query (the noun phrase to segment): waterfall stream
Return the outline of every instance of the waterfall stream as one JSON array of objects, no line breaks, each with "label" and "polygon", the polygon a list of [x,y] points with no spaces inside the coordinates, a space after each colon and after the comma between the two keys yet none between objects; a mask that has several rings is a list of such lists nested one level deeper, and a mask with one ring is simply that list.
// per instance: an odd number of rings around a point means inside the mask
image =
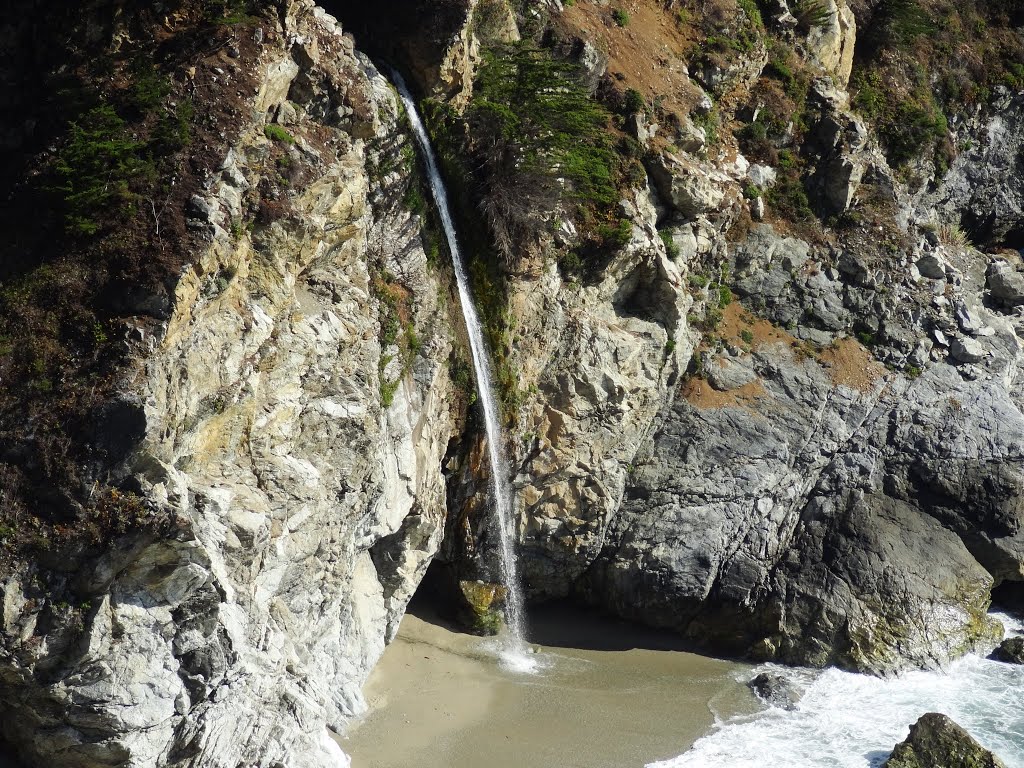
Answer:
[{"label": "waterfall stream", "polygon": [[533,661],[527,654],[524,640],[523,597],[518,575],[512,529],[512,492],[508,477],[508,466],[504,451],[491,365],[478,315],[471,296],[467,271],[459,246],[446,191],[434,151],[407,86],[400,74],[392,72],[391,77],[404,105],[427,172],[429,183],[452,256],[460,303],[469,339],[479,399],[484,413],[487,450],[490,468],[490,488],[500,540],[500,561],[502,581],[506,589],[505,610],[507,629],[501,655],[506,666],[525,671],[533,668]]}]

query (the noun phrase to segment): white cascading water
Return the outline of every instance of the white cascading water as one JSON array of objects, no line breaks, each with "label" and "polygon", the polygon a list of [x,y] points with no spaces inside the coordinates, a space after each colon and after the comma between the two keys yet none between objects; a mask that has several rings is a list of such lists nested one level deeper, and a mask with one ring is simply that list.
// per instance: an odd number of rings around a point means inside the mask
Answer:
[{"label": "white cascading water", "polygon": [[[721,724],[680,757],[652,764],[646,768],[761,768],[769,763],[776,768],[878,768],[887,759],[895,744],[906,738],[910,725],[926,712],[940,712],[949,716],[1004,761],[1008,768],[1024,768],[1024,666],[1001,663],[971,654],[939,672],[917,671],[886,679],[829,669],[822,671],[789,669],[770,665],[747,673],[747,678],[766,668],[802,684],[805,693],[793,710],[771,707],[752,716],[737,717]],[[997,615],[1011,635],[1020,633],[1024,627],[1009,616]]]},{"label": "white cascading water", "polygon": [[478,393],[484,414],[487,449],[490,467],[490,486],[499,531],[501,576],[506,590],[505,610],[507,629],[500,658],[504,665],[517,671],[531,671],[536,663],[527,654],[524,640],[523,597],[517,570],[511,525],[513,506],[497,405],[494,394],[493,376],[479,318],[472,300],[467,272],[459,246],[446,191],[434,151],[407,86],[400,74],[391,72],[392,79],[404,105],[427,172],[429,183],[442,223],[452,257],[461,307],[469,339]]}]

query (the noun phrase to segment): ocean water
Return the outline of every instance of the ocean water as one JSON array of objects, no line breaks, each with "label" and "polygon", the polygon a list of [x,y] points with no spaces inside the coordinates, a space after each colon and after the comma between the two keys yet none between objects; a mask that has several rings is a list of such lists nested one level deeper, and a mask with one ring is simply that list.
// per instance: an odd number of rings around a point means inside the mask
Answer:
[{"label": "ocean water", "polygon": [[[942,672],[914,671],[888,680],[838,671],[794,670],[766,664],[753,672],[774,671],[792,680],[806,692],[793,711],[770,707],[755,714],[719,720],[712,732],[697,741],[689,751],[679,757],[648,764],[647,768],[797,768],[876,768],[886,760],[894,746],[905,739],[912,724],[927,711],[947,714],[1004,761],[1009,768],[1024,768],[1024,666],[1005,664],[977,656],[964,657]],[[1021,624],[1008,616],[997,615],[1010,634],[1021,634]]]}]

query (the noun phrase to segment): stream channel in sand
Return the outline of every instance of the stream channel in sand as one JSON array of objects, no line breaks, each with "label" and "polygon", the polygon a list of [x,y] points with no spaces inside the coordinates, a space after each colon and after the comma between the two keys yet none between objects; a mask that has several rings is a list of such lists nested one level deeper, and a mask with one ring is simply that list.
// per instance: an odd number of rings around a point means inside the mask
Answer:
[{"label": "stream channel in sand", "polygon": [[540,648],[538,672],[518,675],[499,666],[489,639],[454,632],[424,609],[415,608],[405,616],[397,636],[370,677],[365,690],[370,710],[340,742],[357,768],[625,768],[680,754],[721,719],[762,708],[742,682],[748,666],[677,651],[672,636],[642,629],[571,608],[555,605],[530,615],[530,644]]}]

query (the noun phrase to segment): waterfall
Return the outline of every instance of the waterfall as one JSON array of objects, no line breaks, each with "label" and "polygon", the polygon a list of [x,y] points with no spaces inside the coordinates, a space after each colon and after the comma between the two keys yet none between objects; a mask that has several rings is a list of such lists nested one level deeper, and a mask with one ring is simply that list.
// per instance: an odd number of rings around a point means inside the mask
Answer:
[{"label": "waterfall", "polygon": [[511,666],[528,669],[533,667],[525,653],[522,591],[518,576],[512,530],[512,495],[502,437],[491,364],[484,340],[481,324],[471,296],[467,271],[459,246],[444,183],[439,171],[436,156],[420,118],[416,105],[401,75],[392,71],[392,78],[407,112],[410,124],[425,164],[430,186],[452,256],[460,303],[469,339],[479,399],[483,408],[490,473],[490,489],[499,532],[501,576],[507,591],[505,602],[507,633],[502,655],[504,661]]}]

